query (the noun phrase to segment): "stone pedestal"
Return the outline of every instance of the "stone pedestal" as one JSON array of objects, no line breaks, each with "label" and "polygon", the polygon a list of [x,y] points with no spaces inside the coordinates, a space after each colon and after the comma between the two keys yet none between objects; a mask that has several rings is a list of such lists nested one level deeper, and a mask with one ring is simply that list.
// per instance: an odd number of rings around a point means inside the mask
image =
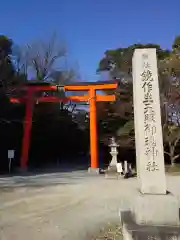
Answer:
[{"label": "stone pedestal", "polygon": [[120,217],[122,226],[122,230],[123,238],[125,240],[180,240],[180,227],[178,226],[164,226],[144,225],[140,225],[136,223],[130,211],[125,211],[120,213]]},{"label": "stone pedestal", "polygon": [[137,196],[135,196],[132,208],[132,212],[134,219],[137,224],[144,225],[166,225],[175,226],[179,225],[179,203],[178,198],[171,194],[171,193],[164,195],[147,195],[139,193],[137,193]]},{"label": "stone pedestal", "polygon": [[179,213],[179,203],[178,198],[168,192],[166,195],[153,195],[143,194],[137,191],[136,197],[135,195],[134,198],[133,204],[130,211],[120,211],[120,217],[122,226],[123,240],[149,240],[151,239],[156,240],[180,240],[180,236]]},{"label": "stone pedestal", "polygon": [[117,167],[115,166],[111,167],[107,167],[109,168],[107,169],[105,174],[105,178],[112,179],[118,179],[121,175],[121,174],[117,172]]},{"label": "stone pedestal", "polygon": [[98,168],[93,168],[89,167],[88,169],[88,173],[92,174],[96,174],[96,175],[100,173],[100,169]]},{"label": "stone pedestal", "polygon": [[[108,178],[116,178],[118,177],[117,166],[117,157],[116,152],[115,155],[112,155],[112,159],[110,165],[109,164],[107,171],[106,169],[105,177]],[[114,153],[110,153],[113,154],[114,154]]]}]

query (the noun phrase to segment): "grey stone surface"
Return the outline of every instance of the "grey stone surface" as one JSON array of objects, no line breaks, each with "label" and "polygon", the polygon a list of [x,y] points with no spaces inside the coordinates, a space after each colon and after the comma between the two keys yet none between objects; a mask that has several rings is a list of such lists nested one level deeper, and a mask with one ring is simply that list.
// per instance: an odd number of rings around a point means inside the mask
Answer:
[{"label": "grey stone surface", "polygon": [[156,226],[148,225],[144,226],[136,224],[132,215],[130,211],[122,211],[120,214],[121,223],[122,225],[122,229],[123,239],[126,240],[134,240],[132,239],[141,240],[180,240],[180,228],[176,226],[177,227],[171,226]]},{"label": "grey stone surface", "polygon": [[179,202],[177,197],[172,194],[160,195],[150,195],[138,193],[136,197],[134,198],[134,202],[132,208],[132,213],[137,224],[150,225],[179,225]]},{"label": "grey stone surface", "polygon": [[112,167],[116,167],[117,163],[117,154],[119,153],[110,152],[110,153],[112,156],[111,162],[110,162],[109,166]]},{"label": "grey stone surface", "polygon": [[133,87],[134,109],[135,131],[136,152],[137,170],[138,178],[140,182],[140,188],[142,193],[153,194],[166,194],[166,185],[164,163],[163,143],[162,138],[161,118],[160,111],[159,89],[158,82],[157,66],[156,49],[136,49],[134,53],[132,64],[133,72]]},{"label": "grey stone surface", "polygon": [[[118,208],[121,200],[121,206],[127,208],[130,204],[128,200],[133,192],[134,184],[136,185],[136,181],[122,181],[119,186],[116,180],[108,180],[104,179],[104,175],[92,175],[87,173],[87,171],[76,171],[63,173],[45,174],[23,177],[19,176],[4,178],[0,178],[0,239],[3,240],[33,240],[47,240],[51,239],[56,240],[92,240],[96,233],[109,223],[119,223]],[[131,188],[131,191],[125,191]]]},{"label": "grey stone surface", "polygon": [[[104,175],[90,175],[86,171],[58,172],[54,173],[25,176],[0,177],[0,240],[72,240],[92,240],[95,233],[111,222],[115,222],[120,224],[118,210],[130,209],[138,186],[137,178],[123,179],[119,181],[115,179],[104,179]],[[180,197],[180,176],[167,177],[167,181],[168,189]]]},{"label": "grey stone surface", "polygon": [[88,169],[88,173],[95,174],[99,174],[100,173],[100,169],[98,168],[93,168],[89,167]]},{"label": "grey stone surface", "polygon": [[121,176],[120,173],[117,172],[117,168],[116,165],[114,166],[109,166],[105,173],[105,178],[112,178],[117,179]]}]

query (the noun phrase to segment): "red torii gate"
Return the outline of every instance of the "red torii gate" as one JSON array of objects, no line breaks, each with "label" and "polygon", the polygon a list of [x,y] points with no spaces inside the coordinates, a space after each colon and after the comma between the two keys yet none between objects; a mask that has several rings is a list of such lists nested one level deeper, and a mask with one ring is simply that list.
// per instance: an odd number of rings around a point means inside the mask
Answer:
[{"label": "red torii gate", "polygon": [[[24,133],[23,135],[20,165],[21,170],[25,170],[27,168],[28,160],[28,156],[30,144],[30,138],[32,125],[33,107],[34,103],[38,101],[39,102],[62,102],[66,103],[69,101],[85,102],[89,102],[90,108],[90,143],[91,163],[90,165],[92,169],[98,169],[98,158],[97,137],[96,114],[96,102],[109,101],[115,101],[115,95],[101,95],[96,93],[97,90],[111,90],[117,88],[117,82],[111,82],[113,81],[105,82],[82,82],[71,85],[60,86],[56,85],[44,84],[36,82],[32,84],[30,80],[29,83],[19,89],[25,91],[26,95],[22,97],[11,97],[11,103],[26,103],[26,109],[24,123]],[[55,96],[37,97],[36,98],[35,93],[40,92],[45,92],[49,91],[54,92],[58,92],[60,88],[60,91],[87,91],[88,93],[83,96],[75,96],[59,97]]]}]

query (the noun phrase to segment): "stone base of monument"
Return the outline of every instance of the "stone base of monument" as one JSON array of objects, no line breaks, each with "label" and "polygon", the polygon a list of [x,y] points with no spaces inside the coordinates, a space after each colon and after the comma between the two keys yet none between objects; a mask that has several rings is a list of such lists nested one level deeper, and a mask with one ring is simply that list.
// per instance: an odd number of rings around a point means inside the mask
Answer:
[{"label": "stone base of monument", "polygon": [[[139,193],[137,197],[135,197],[133,205],[131,211],[125,212],[120,213],[123,230],[123,238],[128,240],[133,239],[144,239],[142,240],[151,239],[180,239],[179,211],[179,203],[178,198],[171,194],[163,195],[146,195]],[[173,238],[171,237],[178,237],[179,238]]]},{"label": "stone base of monument", "polygon": [[93,168],[89,167],[88,169],[88,173],[92,174],[96,174],[96,175],[100,173],[100,169],[98,168]]},{"label": "stone base of monument", "polygon": [[123,175],[121,173],[117,172],[117,167],[115,166],[109,166],[105,173],[105,178],[112,179],[110,178],[114,179],[118,179],[123,177]]},{"label": "stone base of monument", "polygon": [[126,240],[171,240],[169,239],[175,240],[179,240],[180,238],[180,228],[177,226],[164,226],[144,225],[140,225],[136,223],[131,212],[129,211],[125,211],[120,213],[122,228],[123,239]]},{"label": "stone base of monument", "polygon": [[173,194],[169,193],[165,195],[163,195],[141,194],[139,191],[137,198],[136,196],[134,199],[132,210],[136,223],[141,224],[165,225],[179,225],[179,203],[178,198],[173,195]]}]

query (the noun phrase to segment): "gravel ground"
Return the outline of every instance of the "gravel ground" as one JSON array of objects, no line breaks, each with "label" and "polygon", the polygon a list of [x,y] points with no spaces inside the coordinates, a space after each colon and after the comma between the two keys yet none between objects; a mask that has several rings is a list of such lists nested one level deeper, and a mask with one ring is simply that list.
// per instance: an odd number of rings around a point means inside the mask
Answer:
[{"label": "gravel ground", "polygon": [[[22,177],[0,178],[0,240],[47,240],[59,240],[63,239],[67,240],[100,239],[120,239],[121,233],[119,223],[119,209],[129,209],[137,190],[138,186],[136,178],[132,179],[105,179],[103,175],[92,176],[84,171],[76,171],[69,173],[59,173]],[[180,176],[167,177],[168,185],[168,189],[180,197]]]},{"label": "gravel ground", "polygon": [[115,223],[109,223],[106,225],[101,229],[99,231],[96,235],[95,232],[91,239],[94,240],[121,240],[123,239],[122,235],[121,226],[119,224]]}]

